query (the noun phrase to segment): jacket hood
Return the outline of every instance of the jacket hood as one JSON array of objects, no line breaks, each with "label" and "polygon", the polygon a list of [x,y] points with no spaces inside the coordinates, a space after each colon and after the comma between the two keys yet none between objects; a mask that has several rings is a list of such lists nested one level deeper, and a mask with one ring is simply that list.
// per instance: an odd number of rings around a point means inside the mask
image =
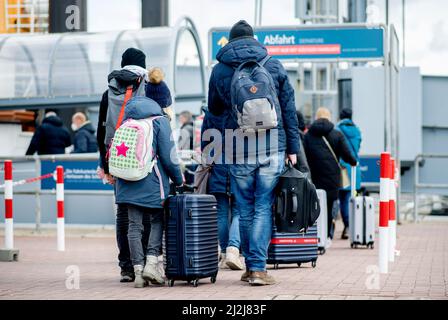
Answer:
[{"label": "jacket hood", "polygon": [[46,124],[45,123],[53,125],[58,127],[62,127],[63,126],[63,122],[62,121],[59,117],[55,116],[49,116],[51,117],[44,118],[42,124]]},{"label": "jacket hood", "polygon": [[255,39],[250,37],[245,37],[236,39],[230,42],[219,51],[217,55],[217,60],[222,63],[235,68],[239,66],[243,62],[252,60],[259,61],[263,60],[268,54],[266,48],[259,42]]},{"label": "jacket hood", "polygon": [[344,134],[346,136],[350,139],[353,139],[359,137],[360,133],[359,130],[353,122],[353,121],[349,119],[345,119],[341,121],[340,121],[338,125],[338,127]]},{"label": "jacket hood", "polygon": [[88,121],[84,123],[77,131],[84,130],[88,131],[88,132],[93,134],[95,133],[95,129],[94,128],[90,121]]},{"label": "jacket hood", "polygon": [[329,121],[330,120],[324,119],[317,119],[311,126],[309,130],[310,133],[316,136],[325,136],[334,129],[334,124]]},{"label": "jacket hood", "polygon": [[124,120],[131,119],[139,120],[140,119],[144,119],[157,116],[163,116],[163,112],[161,108],[158,103],[151,99],[146,97],[139,96],[133,98],[129,100],[126,106]]}]

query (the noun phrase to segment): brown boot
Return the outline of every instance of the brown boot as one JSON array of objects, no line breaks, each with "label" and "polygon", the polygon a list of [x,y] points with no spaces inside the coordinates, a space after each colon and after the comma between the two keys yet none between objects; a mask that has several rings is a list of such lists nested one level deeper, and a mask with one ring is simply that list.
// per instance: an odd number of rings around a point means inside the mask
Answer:
[{"label": "brown boot", "polygon": [[261,272],[256,271],[254,272],[250,272],[249,283],[253,286],[259,286],[272,285],[276,283],[275,279],[265,271]]},{"label": "brown boot", "polygon": [[241,281],[245,282],[249,282],[250,274],[251,273],[247,270],[242,274],[241,279]]}]

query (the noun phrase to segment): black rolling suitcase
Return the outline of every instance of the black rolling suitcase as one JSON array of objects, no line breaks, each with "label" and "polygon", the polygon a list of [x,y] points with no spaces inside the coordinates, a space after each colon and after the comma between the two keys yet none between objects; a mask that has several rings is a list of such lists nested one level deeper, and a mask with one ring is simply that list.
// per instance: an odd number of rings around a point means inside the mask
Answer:
[{"label": "black rolling suitcase", "polygon": [[218,238],[217,215],[217,205],[215,197],[210,195],[186,194],[179,194],[169,198],[165,206],[166,210],[165,231],[165,274],[168,280],[169,286],[173,286],[176,280],[192,282],[195,287],[198,286],[199,279],[206,278],[210,278],[212,283],[215,283],[218,271]]},{"label": "black rolling suitcase", "polygon": [[278,269],[279,264],[296,264],[300,267],[302,263],[311,263],[313,268],[315,268],[317,264],[318,254],[317,224],[312,227],[308,228],[307,232],[301,233],[283,233],[277,232],[275,226],[272,235],[271,242],[269,246],[267,264],[274,265],[274,269]]}]

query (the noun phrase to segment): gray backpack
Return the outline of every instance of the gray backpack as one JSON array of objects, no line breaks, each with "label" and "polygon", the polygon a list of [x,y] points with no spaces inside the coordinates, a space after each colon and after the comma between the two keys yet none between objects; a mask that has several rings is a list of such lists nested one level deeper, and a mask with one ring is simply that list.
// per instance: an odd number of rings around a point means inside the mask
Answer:
[{"label": "gray backpack", "polygon": [[243,131],[250,130],[256,131],[272,129],[278,127],[278,119],[280,115],[280,107],[274,81],[270,73],[264,66],[271,57],[269,55],[260,62],[254,61],[248,61],[241,64],[236,70],[233,76],[231,84],[231,101],[237,120],[239,126]]},{"label": "gray backpack", "polygon": [[123,120],[126,103],[133,97],[141,96],[145,96],[145,81],[141,76],[136,83],[125,86],[122,84],[115,78],[110,79],[108,94],[108,107],[106,119],[106,124],[105,145],[109,147],[116,131],[121,124]]}]

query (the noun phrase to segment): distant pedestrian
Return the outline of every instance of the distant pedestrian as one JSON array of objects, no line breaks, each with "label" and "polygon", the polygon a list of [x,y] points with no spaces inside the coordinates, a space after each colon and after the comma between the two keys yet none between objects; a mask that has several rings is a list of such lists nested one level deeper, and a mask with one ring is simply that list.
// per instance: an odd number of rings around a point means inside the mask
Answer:
[{"label": "distant pedestrian", "polygon": [[[340,121],[337,125],[337,129],[342,132],[347,140],[349,146],[358,163],[356,170],[356,190],[361,190],[361,172],[359,163],[360,159],[359,156],[362,140],[362,136],[360,128],[352,121],[352,109],[344,108],[340,114]],[[349,221],[349,205],[351,193],[351,186],[339,191],[340,207],[344,225],[344,229],[341,238],[344,239],[348,239]],[[347,168],[351,180],[351,165],[342,160],[341,161],[342,165]]]},{"label": "distant pedestrian", "polygon": [[55,111],[47,111],[41,125],[36,129],[25,155],[32,155],[37,152],[40,155],[45,155],[64,154],[67,147],[71,146],[71,138],[69,133],[62,121],[57,115]]},{"label": "distant pedestrian", "polygon": [[193,118],[192,113],[188,111],[184,111],[180,113],[179,118],[180,126],[180,131],[178,141],[178,149],[181,150],[193,150],[194,145],[194,141],[193,130],[194,129]]},{"label": "distant pedestrian", "polygon": [[94,153],[98,151],[98,147],[97,140],[95,134],[95,130],[90,121],[88,121],[85,114],[81,112],[73,114],[71,129],[75,132],[74,143],[74,149],[73,153]]},{"label": "distant pedestrian", "polygon": [[[331,121],[331,114],[329,110],[325,108],[318,108],[316,115],[316,119],[309,129],[305,137],[304,146],[310,168],[313,181],[317,189],[321,189],[325,190],[327,194],[328,218],[328,238],[327,247],[331,246],[331,239],[333,238],[334,226],[334,220],[332,214],[333,204],[338,198],[338,193],[341,186],[341,171],[338,163],[333,155],[333,152],[337,159],[342,159],[350,165],[356,165],[357,161],[351,150],[344,136],[340,131],[336,130],[334,125]],[[325,143],[328,142],[330,146]]]},{"label": "distant pedestrian", "polygon": [[304,116],[303,116],[302,112],[298,111],[297,110],[298,126],[300,139],[299,140],[299,152],[297,156],[297,160],[296,169],[305,174],[308,174],[308,178],[311,179],[310,171],[308,163],[303,145],[304,141],[305,132],[306,128]]}]

